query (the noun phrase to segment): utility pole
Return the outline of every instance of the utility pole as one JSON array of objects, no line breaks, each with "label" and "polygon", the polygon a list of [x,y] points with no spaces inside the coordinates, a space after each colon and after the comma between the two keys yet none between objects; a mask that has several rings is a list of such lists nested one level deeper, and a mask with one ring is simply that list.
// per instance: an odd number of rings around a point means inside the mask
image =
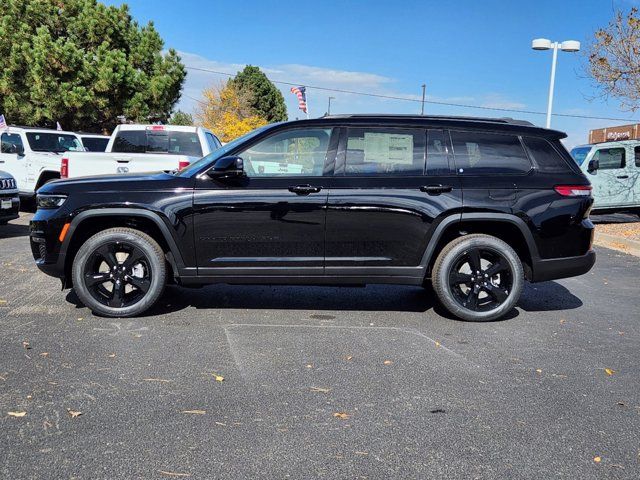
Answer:
[{"label": "utility pole", "polygon": [[426,89],[426,84],[422,84],[422,94],[421,111],[421,115],[424,115],[425,95]]},{"label": "utility pole", "polygon": [[330,115],[331,113],[331,100],[334,99],[335,99],[335,97],[329,96],[328,99],[328,106],[327,115]]}]

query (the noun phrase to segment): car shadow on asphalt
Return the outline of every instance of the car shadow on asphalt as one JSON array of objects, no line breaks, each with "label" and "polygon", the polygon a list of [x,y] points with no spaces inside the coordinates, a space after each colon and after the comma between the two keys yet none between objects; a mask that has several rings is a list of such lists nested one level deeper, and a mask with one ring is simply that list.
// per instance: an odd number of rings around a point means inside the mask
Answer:
[{"label": "car shadow on asphalt", "polygon": [[[166,315],[183,310],[189,307],[205,310],[228,309],[346,311],[423,312],[433,309],[436,314],[448,319],[457,320],[437,302],[435,295],[431,289],[390,285],[370,285],[363,287],[270,286],[252,285],[230,285],[220,284],[194,289],[171,286],[167,287],[163,296],[157,304],[144,314],[145,318]],[[583,302],[561,284],[552,281],[536,284],[526,284],[518,307],[527,312],[571,310],[582,306]],[[72,289],[66,296],[66,300],[79,308],[84,308]],[[509,320],[519,316],[519,311],[515,308],[499,321]]]},{"label": "car shadow on asphalt", "polygon": [[8,238],[21,237],[25,237],[29,235],[29,225],[20,224],[12,223],[11,222],[5,225],[0,225],[0,239]]}]

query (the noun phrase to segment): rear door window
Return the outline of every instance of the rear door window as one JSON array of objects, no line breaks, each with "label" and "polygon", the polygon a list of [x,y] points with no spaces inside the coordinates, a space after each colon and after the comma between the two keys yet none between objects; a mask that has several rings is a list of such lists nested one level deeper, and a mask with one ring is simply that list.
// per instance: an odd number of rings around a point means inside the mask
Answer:
[{"label": "rear door window", "polygon": [[532,166],[517,135],[464,131],[450,131],[454,154],[456,168],[460,174],[469,175],[520,174],[525,174],[531,170]]},{"label": "rear door window", "polygon": [[640,167],[640,146],[636,146],[635,148],[634,146],[634,155],[635,165],[636,167]]},{"label": "rear door window", "polygon": [[425,131],[420,129],[372,128],[349,128],[347,136],[347,148],[345,162],[345,175],[369,176],[386,175],[420,175],[424,173],[425,155]]},{"label": "rear door window", "polygon": [[598,166],[598,170],[619,169],[625,168],[626,164],[625,157],[625,148],[621,147],[617,148],[613,148],[599,149],[594,153],[593,160],[597,160],[599,164]]},{"label": "rear door window", "polygon": [[427,176],[449,175],[451,173],[449,164],[447,143],[445,133],[443,130],[427,130],[426,173]]}]

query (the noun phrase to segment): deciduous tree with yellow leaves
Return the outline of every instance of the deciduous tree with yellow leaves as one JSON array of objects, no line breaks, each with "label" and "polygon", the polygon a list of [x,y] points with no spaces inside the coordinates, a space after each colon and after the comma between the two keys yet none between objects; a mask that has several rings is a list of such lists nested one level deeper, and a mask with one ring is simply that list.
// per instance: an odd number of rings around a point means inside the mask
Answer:
[{"label": "deciduous tree with yellow leaves", "polygon": [[267,124],[268,121],[255,113],[251,106],[252,100],[252,93],[245,90],[240,90],[234,82],[228,81],[211,86],[203,91],[203,100],[197,110],[196,117],[200,124],[214,132],[224,142],[230,141],[254,129]]}]

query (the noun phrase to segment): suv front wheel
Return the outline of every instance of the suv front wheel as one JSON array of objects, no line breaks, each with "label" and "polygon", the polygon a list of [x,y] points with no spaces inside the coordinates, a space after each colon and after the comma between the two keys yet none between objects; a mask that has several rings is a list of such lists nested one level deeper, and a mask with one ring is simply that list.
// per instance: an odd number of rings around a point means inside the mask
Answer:
[{"label": "suv front wheel", "polygon": [[516,252],[505,242],[495,237],[483,234],[471,234],[453,240],[442,249],[435,262],[432,274],[432,282],[434,290],[439,300],[448,311],[459,318],[470,321],[488,321],[500,318],[513,308],[521,295],[524,281],[524,274],[522,264]]},{"label": "suv front wheel", "polygon": [[111,228],[93,235],[79,249],[73,261],[72,272],[74,288],[82,303],[99,315],[110,317],[130,317],[138,315],[150,308],[161,296],[165,286],[167,273],[163,250],[153,238],[138,230],[127,228]]}]

